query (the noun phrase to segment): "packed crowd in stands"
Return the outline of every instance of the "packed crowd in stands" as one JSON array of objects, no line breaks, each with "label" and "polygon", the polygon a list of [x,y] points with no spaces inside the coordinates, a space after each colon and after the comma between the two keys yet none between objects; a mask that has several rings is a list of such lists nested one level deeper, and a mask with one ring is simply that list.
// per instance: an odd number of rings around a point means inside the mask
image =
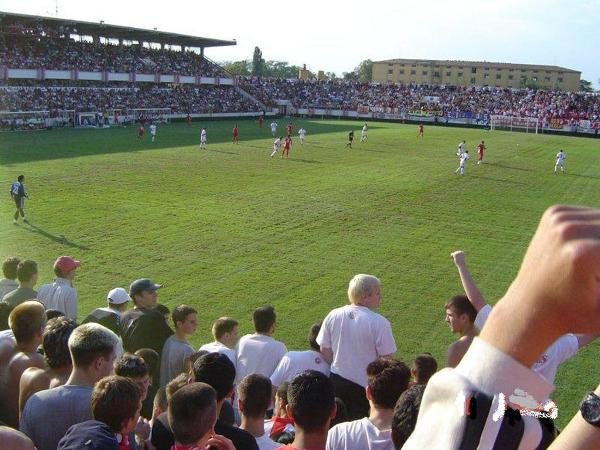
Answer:
[{"label": "packed crowd in stands", "polygon": [[572,119],[600,120],[600,95],[593,93],[575,93],[556,91],[486,87],[465,87],[362,83],[338,80],[331,81],[293,80],[246,77],[239,80],[241,86],[265,104],[275,107],[277,99],[288,100],[297,108],[311,108],[356,110],[361,106],[367,106],[371,112],[385,112],[389,109],[397,111],[425,111],[438,113],[442,116],[463,117],[467,114],[523,116],[549,120],[553,118]]},{"label": "packed crowd in stands", "polygon": [[222,68],[192,51],[179,51],[168,49],[147,48],[140,45],[117,45],[108,43],[77,41],[67,37],[25,35],[13,35],[0,32],[0,66],[17,69],[76,70],[83,71],[129,73],[154,73],[212,77],[219,76],[226,76]]},{"label": "packed crowd in stands", "polygon": [[125,109],[144,108],[171,108],[173,113],[205,113],[250,112],[260,110],[256,103],[239,93],[234,87],[222,86],[188,86],[168,87],[155,84],[140,84],[133,87],[26,87],[0,87],[0,111],[35,111],[74,110],[78,112],[104,111],[115,108]]},{"label": "packed crowd in stands", "polygon": [[448,348],[446,368],[441,371],[430,353],[419,354],[408,364],[396,358],[397,347],[389,320],[377,313],[383,287],[374,275],[358,274],[348,284],[348,304],[334,309],[310,327],[306,350],[292,351],[274,337],[278,318],[272,306],[259,306],[252,315],[254,332],[238,337],[242,318],[220,317],[212,325],[213,340],[196,350],[189,342],[199,326],[208,326],[196,309],[182,303],[171,310],[157,302],[161,286],[148,279],[133,280],[128,290],[118,287],[109,290],[105,304],[81,316],[74,281],[82,263],[70,256],[60,256],[54,263],[55,280],[34,290],[39,276],[36,262],[9,257],[2,265],[4,277],[0,282],[0,394],[0,441],[11,449],[68,450],[87,448],[123,450],[139,449],[180,450],[184,449],[253,450],[258,449],[323,450],[463,448],[544,449],[553,444],[568,449],[599,448],[597,391],[586,396],[580,414],[559,434],[553,421],[558,407],[549,399],[558,367],[599,336],[599,301],[600,247],[597,242],[600,210],[555,206],[545,212],[514,283],[494,308],[486,302],[469,271],[463,251],[451,253],[465,292],[452,298],[443,306],[449,328],[461,337]]}]

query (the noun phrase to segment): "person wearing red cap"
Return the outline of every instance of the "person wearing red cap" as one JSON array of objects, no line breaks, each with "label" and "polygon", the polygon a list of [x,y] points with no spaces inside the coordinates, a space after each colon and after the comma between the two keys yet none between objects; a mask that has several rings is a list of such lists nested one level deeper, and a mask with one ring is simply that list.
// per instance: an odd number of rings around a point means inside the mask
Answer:
[{"label": "person wearing red cap", "polygon": [[43,304],[46,309],[54,309],[63,312],[66,317],[77,320],[78,310],[78,295],[76,289],[73,287],[72,282],[75,276],[76,269],[80,266],[81,262],[69,256],[61,256],[54,262],[54,272],[56,277],[53,283],[43,285],[38,292],[38,300]]}]

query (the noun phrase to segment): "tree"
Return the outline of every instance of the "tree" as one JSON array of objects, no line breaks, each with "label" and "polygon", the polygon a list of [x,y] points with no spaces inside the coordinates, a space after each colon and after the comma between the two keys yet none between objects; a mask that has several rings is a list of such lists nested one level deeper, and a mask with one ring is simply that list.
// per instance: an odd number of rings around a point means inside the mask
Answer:
[{"label": "tree", "polygon": [[338,76],[334,73],[336,72],[326,72],[325,75],[329,80],[335,80],[337,77]]},{"label": "tree", "polygon": [[368,82],[372,80],[372,75],[373,61],[369,59],[365,59],[353,70],[357,74],[357,78],[359,82]]},{"label": "tree", "polygon": [[242,60],[238,61],[225,61],[220,64],[225,70],[233,75],[240,76],[245,76],[250,75],[250,61],[246,60]]},{"label": "tree", "polygon": [[257,76],[264,76],[265,72],[265,62],[262,56],[262,52],[258,46],[255,46],[252,62],[252,75]]},{"label": "tree", "polygon": [[356,72],[352,71],[354,72],[343,72],[342,74],[342,78],[347,81],[356,81],[358,80],[358,76]]},{"label": "tree", "polygon": [[580,82],[580,90],[584,92],[593,92],[594,90],[591,82],[584,79],[581,79]]},{"label": "tree", "polygon": [[271,77],[282,78],[297,78],[300,68],[299,66],[292,65],[290,66],[287,62],[279,61],[274,61],[270,60],[265,63],[265,76]]}]

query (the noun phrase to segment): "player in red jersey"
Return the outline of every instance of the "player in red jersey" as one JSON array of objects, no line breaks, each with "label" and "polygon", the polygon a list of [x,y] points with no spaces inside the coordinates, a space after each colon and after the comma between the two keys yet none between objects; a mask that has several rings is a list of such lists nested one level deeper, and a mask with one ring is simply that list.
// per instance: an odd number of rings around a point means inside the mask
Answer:
[{"label": "player in red jersey", "polygon": [[145,131],[143,124],[140,124],[139,128],[138,129],[138,139],[139,139],[143,138]]},{"label": "player in red jersey", "polygon": [[287,128],[287,132],[288,136],[291,136],[293,131],[293,127],[292,123],[288,123]]},{"label": "player in red jersey", "polygon": [[188,126],[191,126],[192,119],[190,114],[188,112],[186,119]]},{"label": "player in red jersey", "polygon": [[285,154],[287,159],[289,156],[289,151],[292,145],[292,140],[290,135],[289,135],[285,138],[284,145],[284,146],[281,157],[282,157],[282,159]]},{"label": "player in red jersey", "polygon": [[424,125],[422,124],[419,125],[419,130],[418,137],[419,137],[423,138],[424,136]]},{"label": "player in red jersey", "polygon": [[239,143],[239,133],[238,126],[236,123],[233,129],[233,141],[236,145],[237,144]]},{"label": "player in red jersey", "polygon": [[478,165],[482,163],[483,162],[484,152],[486,149],[485,144],[484,146],[484,142],[482,139],[481,144],[480,143],[477,147],[478,157],[478,161],[477,163]]},{"label": "player in red jersey", "polygon": [[258,119],[258,124],[260,129],[261,128],[263,127],[264,119],[263,115],[260,115]]}]

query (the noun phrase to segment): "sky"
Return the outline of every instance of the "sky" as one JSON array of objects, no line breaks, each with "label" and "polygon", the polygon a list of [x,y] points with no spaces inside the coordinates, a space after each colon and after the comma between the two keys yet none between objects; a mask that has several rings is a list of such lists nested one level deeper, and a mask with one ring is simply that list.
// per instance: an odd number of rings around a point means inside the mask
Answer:
[{"label": "sky", "polygon": [[49,16],[57,17],[161,30],[211,38],[236,39],[237,46],[205,49],[206,56],[217,62],[246,59],[251,60],[255,46],[260,47],[264,59],[282,61],[301,66],[306,63],[308,70],[341,73],[351,71],[364,59],[379,60],[402,58],[483,61],[555,65],[581,71],[582,77],[600,88],[600,0],[452,0],[430,0],[423,2],[396,0],[371,0],[364,2],[329,0],[280,1],[268,0],[229,0],[225,2],[198,0],[157,1],[117,0],[84,1],[78,0],[0,0],[0,11]]}]

